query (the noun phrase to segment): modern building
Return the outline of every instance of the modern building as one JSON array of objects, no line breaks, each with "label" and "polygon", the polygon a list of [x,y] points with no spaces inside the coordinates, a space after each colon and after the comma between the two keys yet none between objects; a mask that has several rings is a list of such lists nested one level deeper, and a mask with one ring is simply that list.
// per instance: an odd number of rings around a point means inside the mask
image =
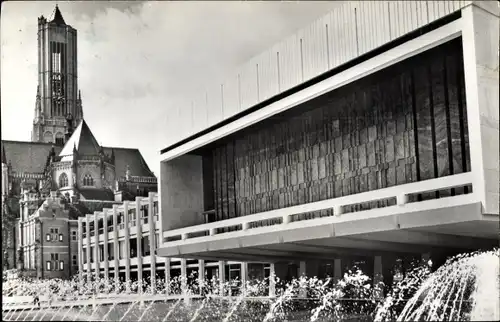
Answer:
[{"label": "modern building", "polygon": [[[208,280],[219,275],[219,270],[223,269],[229,279],[241,278],[240,270],[243,263],[236,262],[203,261],[188,259],[184,267],[180,258],[171,258],[168,262],[156,255],[160,242],[159,210],[157,193],[149,193],[149,197],[136,197],[135,201],[125,201],[121,204],[116,204],[111,207],[78,218],[78,254],[81,254],[78,271],[83,282],[90,275],[91,276],[111,281],[143,281],[143,292],[148,285],[155,285],[162,280],[169,280],[178,276],[199,276],[199,267],[204,268],[205,274],[200,275]],[[265,263],[244,263],[249,269],[249,277],[254,278],[264,278],[269,276],[269,265]],[[131,283],[125,283],[130,291]],[[130,216],[125,216],[126,212]]]},{"label": "modern building", "polygon": [[157,190],[157,181],[138,149],[100,146],[84,119],[80,96],[77,97],[77,39],[76,30],[65,23],[57,5],[52,20],[47,20],[43,16],[38,19],[38,33],[39,81],[32,135],[32,142],[2,141],[2,240],[3,268],[22,268],[26,274],[42,278],[53,277],[67,278],[76,273],[78,268],[77,218],[127,200],[134,200],[138,196],[145,196]]},{"label": "modern building", "polygon": [[[256,261],[269,263],[271,272],[282,278],[301,274],[340,277],[344,269],[354,262],[361,263],[376,281],[390,283],[396,256],[407,260],[429,256],[437,266],[450,254],[498,246],[499,194],[499,5],[495,1],[349,1],[320,19],[252,59],[226,80],[193,95],[194,99],[177,109],[178,118],[170,118],[164,126],[170,130],[161,157],[159,196],[159,221],[161,244],[157,252],[167,262],[179,257],[184,274],[189,259],[228,261]],[[243,264],[242,279],[248,269]]]},{"label": "modern building", "polygon": [[[154,252],[158,247],[160,229],[157,225],[158,219],[158,199],[156,193],[149,193],[149,197],[136,197],[135,201],[125,201],[118,205],[78,218],[78,245],[81,256],[79,271],[82,278],[85,273],[108,279],[135,280],[156,276],[156,265]],[[126,212],[130,216],[125,216]]]}]

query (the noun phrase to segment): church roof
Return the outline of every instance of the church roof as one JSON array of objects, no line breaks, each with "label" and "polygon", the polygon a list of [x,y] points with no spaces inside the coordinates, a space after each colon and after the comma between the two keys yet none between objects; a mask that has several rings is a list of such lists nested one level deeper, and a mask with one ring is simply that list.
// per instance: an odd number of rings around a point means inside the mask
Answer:
[{"label": "church roof", "polygon": [[[115,173],[116,177],[124,177],[128,165],[131,176],[154,176],[138,149],[107,147],[102,147],[105,154],[110,156],[114,153],[115,159]],[[62,161],[65,161],[66,157],[72,157],[75,149],[79,155],[84,155],[88,156],[92,155],[97,156],[101,148],[91,131],[86,122],[82,120],[58,156],[62,156]]]},{"label": "church roof", "polygon": [[[47,159],[54,144],[48,143],[16,141],[6,141],[2,140],[2,157],[5,156],[6,162],[11,162],[12,167],[12,171],[19,173],[43,173]],[[132,148],[103,147],[104,153],[110,156],[113,150],[115,157],[115,173],[117,178],[125,177],[127,166],[129,167],[131,176],[141,176],[152,177],[154,176],[139,150]],[[56,155],[62,155],[61,146],[54,146]]]},{"label": "church roof", "polygon": [[139,176],[154,177],[154,175],[151,171],[143,157],[141,153],[138,149],[125,148],[107,147],[103,147],[104,152],[110,156],[113,150],[115,157],[115,174],[117,178],[125,176],[128,165],[131,176]]},{"label": "church roof", "polygon": [[[26,142],[18,141],[2,141],[2,160],[5,156],[6,162],[11,162],[12,166],[12,170],[19,173],[23,172],[34,173],[43,173],[49,155],[53,146],[51,143]],[[82,120],[62,149],[60,146],[54,146],[55,153],[61,157],[61,161],[72,161],[75,149],[79,156],[99,156],[99,152],[101,148],[91,131],[86,122]],[[115,175],[117,179],[125,177],[128,166],[131,176],[155,177],[151,171],[139,150],[130,148],[102,147],[103,152],[109,157],[114,156]]]},{"label": "church roof", "polygon": [[105,201],[114,200],[114,192],[108,189],[80,189],[78,190],[81,196],[84,200],[101,200]]},{"label": "church roof", "polygon": [[66,143],[63,148],[59,155],[59,156],[63,157],[68,156],[72,156],[75,148],[79,155],[94,156],[100,155],[99,154],[100,147],[85,120],[82,120],[72,135]]},{"label": "church roof", "polygon": [[60,11],[57,5],[56,5],[54,17],[51,21],[52,22],[56,23],[58,25],[64,25],[66,24]]},{"label": "church roof", "polygon": [[[25,172],[26,173],[43,173],[47,159],[53,146],[53,144],[49,143],[28,142],[20,141],[6,141],[2,140],[2,150],[5,151],[5,157],[7,162],[11,161],[12,171],[19,173]],[[55,145],[54,148],[56,154],[61,151],[61,147]]]}]

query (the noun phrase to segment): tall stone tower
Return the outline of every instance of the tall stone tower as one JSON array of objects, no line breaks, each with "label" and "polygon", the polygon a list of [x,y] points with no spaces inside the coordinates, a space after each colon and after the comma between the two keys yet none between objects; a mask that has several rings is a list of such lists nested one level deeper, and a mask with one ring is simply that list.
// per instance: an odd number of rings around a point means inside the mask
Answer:
[{"label": "tall stone tower", "polygon": [[83,117],[81,95],[78,89],[77,74],[77,31],[65,22],[57,4],[51,21],[42,16],[38,18],[38,84],[32,135],[32,142],[54,143],[62,146],[66,141],[65,135],[68,126],[75,127]]}]

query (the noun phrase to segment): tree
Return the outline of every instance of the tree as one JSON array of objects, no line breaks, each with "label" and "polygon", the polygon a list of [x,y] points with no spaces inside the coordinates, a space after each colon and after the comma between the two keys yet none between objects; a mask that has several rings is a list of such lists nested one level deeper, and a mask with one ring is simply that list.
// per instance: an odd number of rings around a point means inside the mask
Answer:
[{"label": "tree", "polygon": [[18,268],[20,266],[23,271],[24,267],[24,253],[22,248],[18,248],[17,253],[18,261],[17,261],[19,265],[18,264]]},{"label": "tree", "polygon": [[9,267],[8,251],[7,253],[6,249],[3,253],[3,257],[4,269],[8,269]]},{"label": "tree", "polygon": [[3,201],[2,210],[2,250],[5,252],[13,243],[13,235],[12,233],[16,223],[17,217],[11,206],[13,199],[7,198]]},{"label": "tree", "polygon": [[15,213],[12,210],[10,206],[11,201],[10,199],[6,199],[3,203],[2,208],[2,229],[4,229],[8,230],[14,228],[17,217]]}]

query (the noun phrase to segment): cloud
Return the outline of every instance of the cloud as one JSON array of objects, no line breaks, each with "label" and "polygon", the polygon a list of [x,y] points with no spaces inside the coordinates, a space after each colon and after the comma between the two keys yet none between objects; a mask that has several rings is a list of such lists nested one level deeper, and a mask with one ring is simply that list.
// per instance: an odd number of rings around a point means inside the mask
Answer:
[{"label": "cloud", "polygon": [[[79,87],[82,92],[85,118],[100,143],[109,146],[139,147],[150,166],[157,173],[159,166],[159,150],[164,148],[166,119],[172,116],[168,107],[175,106],[206,86],[220,81],[236,67],[290,34],[337,6],[337,2],[147,2],[61,2],[59,6],[66,22],[78,30],[78,57]],[[52,2],[10,2],[3,5],[1,26],[2,46],[1,84],[2,114],[2,138],[8,139],[29,140],[35,101],[37,78],[36,18],[42,14],[49,16],[56,4]]]}]

